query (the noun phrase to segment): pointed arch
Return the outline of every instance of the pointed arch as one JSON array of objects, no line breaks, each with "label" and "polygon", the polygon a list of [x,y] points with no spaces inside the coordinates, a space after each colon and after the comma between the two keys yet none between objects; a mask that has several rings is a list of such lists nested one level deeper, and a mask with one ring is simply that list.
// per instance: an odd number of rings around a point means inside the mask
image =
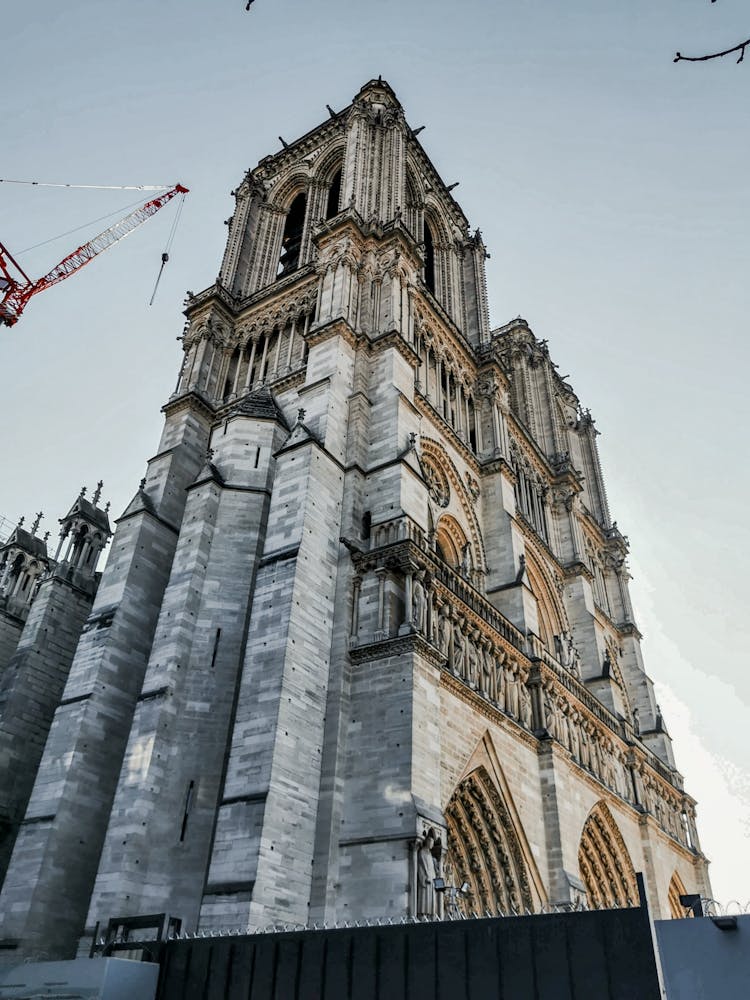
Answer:
[{"label": "pointed arch", "polygon": [[533,908],[532,894],[519,838],[514,828],[508,807],[486,769],[480,766],[468,774],[455,789],[445,810],[448,835],[448,846],[445,864],[446,873],[456,886],[468,882],[467,909],[480,913],[501,911],[520,913]]},{"label": "pointed arch", "polygon": [[525,558],[530,587],[537,601],[538,616],[541,638],[550,651],[554,652],[554,635],[561,635],[568,630],[567,617],[562,602],[558,596],[554,581],[527,540],[525,547]]},{"label": "pointed arch", "polygon": [[629,853],[615,821],[608,807],[603,801],[599,801],[590,811],[582,831],[578,855],[580,875],[585,886],[590,906],[595,909],[634,906],[639,900],[635,872]]},{"label": "pointed arch", "polygon": [[670,913],[672,919],[681,919],[694,916],[692,911],[684,906],[680,901],[680,896],[686,895],[687,891],[679,873],[675,870],[670,881],[668,891],[668,901]]},{"label": "pointed arch", "polygon": [[465,534],[456,520],[451,515],[445,514],[438,520],[435,533],[435,542],[438,553],[445,563],[457,570],[461,567],[462,556],[467,543]]},{"label": "pointed arch", "polygon": [[486,572],[487,561],[478,520],[473,505],[456,467],[444,448],[438,441],[428,437],[420,437],[420,443],[423,455],[428,458],[432,466],[442,471],[450,486],[450,493],[448,507],[456,513],[460,513],[464,526],[464,533],[471,544],[473,565],[476,571]]}]

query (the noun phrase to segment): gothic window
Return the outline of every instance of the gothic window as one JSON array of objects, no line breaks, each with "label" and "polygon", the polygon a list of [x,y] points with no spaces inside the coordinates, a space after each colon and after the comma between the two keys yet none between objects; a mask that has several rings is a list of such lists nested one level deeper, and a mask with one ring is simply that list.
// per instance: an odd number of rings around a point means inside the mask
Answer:
[{"label": "gothic window", "polygon": [[306,197],[304,193],[300,193],[293,200],[286,217],[282,239],[282,249],[278,267],[277,276],[281,277],[295,271],[299,266],[303,232],[306,210]]},{"label": "gothic window", "polygon": [[436,292],[435,269],[435,259],[434,240],[432,231],[426,219],[424,225],[424,258],[425,262],[424,267],[424,278],[425,284],[429,291],[434,295]]},{"label": "gothic window", "polygon": [[76,533],[74,546],[70,561],[75,565],[79,560],[88,535],[88,530],[85,526],[81,526]]},{"label": "gothic window", "polygon": [[451,516],[446,514],[441,517],[437,525],[435,543],[437,553],[444,563],[459,572],[464,561],[464,554],[468,548],[468,544],[465,534],[456,520]]},{"label": "gothic window", "polygon": [[325,219],[328,220],[338,214],[341,191],[342,175],[342,171],[340,167],[333,178],[328,192]]},{"label": "gothic window", "polygon": [[519,840],[506,804],[485,768],[480,767],[467,776],[457,787],[445,810],[448,832],[448,847],[445,863],[445,879],[457,887],[468,882],[469,890],[462,905],[465,910],[483,915],[487,912],[520,913],[532,909],[533,904],[527,871]]},{"label": "gothic window", "polygon": [[522,462],[516,456],[513,461],[513,465],[516,476],[515,495],[516,505],[525,518],[535,529],[541,538],[548,543],[548,533],[545,492],[542,484]]},{"label": "gothic window", "polygon": [[430,497],[439,507],[447,507],[450,500],[450,489],[447,476],[443,470],[426,456],[422,460],[422,468],[424,477]]},{"label": "gothic window", "polygon": [[473,401],[470,396],[467,403],[468,423],[468,440],[472,451],[477,452],[476,414]]},{"label": "gothic window", "polygon": [[590,907],[596,909],[622,907],[637,905],[638,893],[634,868],[623,839],[607,806],[601,801],[592,808],[583,829],[578,854],[580,874],[586,889]]}]

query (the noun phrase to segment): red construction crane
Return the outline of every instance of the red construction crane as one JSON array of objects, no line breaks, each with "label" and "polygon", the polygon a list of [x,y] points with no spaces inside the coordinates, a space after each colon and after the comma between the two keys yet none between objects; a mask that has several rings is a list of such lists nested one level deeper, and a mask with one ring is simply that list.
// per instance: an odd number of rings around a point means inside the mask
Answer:
[{"label": "red construction crane", "polygon": [[188,193],[188,189],[180,184],[150,200],[68,255],[44,276],[34,281],[29,278],[4,245],[0,242],[0,325],[13,326],[18,320],[31,297],[74,274],[99,254],[129,234],[177,195]]}]

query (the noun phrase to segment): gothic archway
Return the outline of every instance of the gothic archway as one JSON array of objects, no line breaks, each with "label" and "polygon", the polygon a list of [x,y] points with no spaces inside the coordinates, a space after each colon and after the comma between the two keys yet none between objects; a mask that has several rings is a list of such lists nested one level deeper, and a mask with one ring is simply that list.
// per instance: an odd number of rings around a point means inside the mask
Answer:
[{"label": "gothic archway", "polygon": [[461,568],[467,542],[466,537],[460,525],[451,515],[443,515],[439,520],[436,527],[435,538],[436,550],[443,561],[456,570]]},{"label": "gothic archway", "polygon": [[592,809],[583,828],[578,855],[580,874],[586,888],[589,904],[593,908],[611,908],[632,906],[638,903],[638,893],[635,872],[629,853],[610,811],[604,802],[600,801]]},{"label": "gothic archway", "polygon": [[528,876],[519,840],[513,826],[509,812],[497,788],[484,767],[479,767],[468,775],[456,788],[445,810],[448,833],[448,846],[445,864],[446,875],[457,887],[468,882],[469,890],[464,899],[465,909],[480,914],[531,910],[533,906]]},{"label": "gothic archway", "polygon": [[544,569],[542,561],[538,558],[527,540],[525,548],[526,567],[530,586],[537,602],[540,637],[550,651],[555,653],[554,637],[568,631],[567,617],[561,600],[554,583]]},{"label": "gothic archway", "polygon": [[668,900],[671,918],[674,919],[680,919],[693,916],[692,911],[684,907],[680,901],[680,896],[685,895],[687,891],[678,873],[675,871],[670,881],[668,892]]}]

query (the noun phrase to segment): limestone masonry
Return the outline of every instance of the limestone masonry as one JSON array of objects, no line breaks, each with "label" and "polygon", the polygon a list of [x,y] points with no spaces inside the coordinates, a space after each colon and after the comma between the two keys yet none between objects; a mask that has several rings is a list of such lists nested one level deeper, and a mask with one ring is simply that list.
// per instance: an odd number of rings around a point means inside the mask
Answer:
[{"label": "limestone masonry", "polygon": [[72,957],[110,917],[168,912],[189,930],[523,909],[538,911],[551,904],[624,905],[636,900],[635,871],[643,871],[655,916],[681,915],[680,893],[711,895],[694,817],[643,662],[628,592],[627,541],[610,517],[592,418],[524,319],[490,329],[485,282],[485,249],[424,152],[387,82],[365,85],[351,105],[246,174],[239,187],[217,283],[187,300],[183,361],[158,448],[131,503],[119,518],[101,580],[94,567],[111,531],[106,510],[81,495],[63,522],[62,547],[53,560],[37,533],[19,526],[0,549],[0,957]]}]

